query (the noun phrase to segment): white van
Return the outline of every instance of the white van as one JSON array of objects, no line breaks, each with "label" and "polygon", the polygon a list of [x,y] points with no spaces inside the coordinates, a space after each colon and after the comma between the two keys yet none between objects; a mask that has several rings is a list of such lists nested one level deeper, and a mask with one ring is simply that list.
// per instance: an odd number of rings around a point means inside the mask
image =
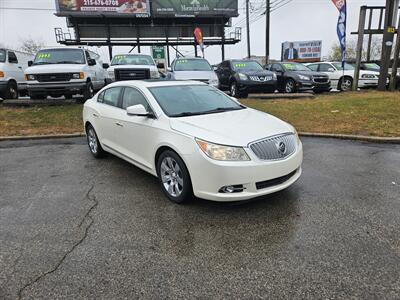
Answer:
[{"label": "white van", "polygon": [[160,77],[158,69],[153,59],[150,55],[140,54],[122,54],[120,55],[115,55],[112,60],[111,65],[108,69],[108,83],[116,81],[132,80],[136,80],[157,79]]},{"label": "white van", "polygon": [[24,77],[24,71],[28,66],[28,62],[33,56],[29,54],[22,52],[13,50],[5,49],[0,49],[0,98],[7,99],[17,99],[19,94],[24,97],[27,93],[27,84]]},{"label": "white van", "polygon": [[106,73],[105,69],[110,66],[101,62],[99,55],[93,52],[79,48],[64,48],[57,48],[40,50],[33,61],[29,62],[29,68],[25,70],[25,75],[27,82],[27,88],[31,99],[43,99],[48,96],[55,97],[65,96],[65,98],[70,98],[74,95],[82,95],[84,100],[92,98],[96,92],[105,86],[106,82]]}]

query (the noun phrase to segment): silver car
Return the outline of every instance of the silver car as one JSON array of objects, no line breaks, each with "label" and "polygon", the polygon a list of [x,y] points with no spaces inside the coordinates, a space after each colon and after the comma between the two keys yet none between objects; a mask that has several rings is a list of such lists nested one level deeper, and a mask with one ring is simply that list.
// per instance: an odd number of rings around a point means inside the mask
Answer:
[{"label": "silver car", "polygon": [[174,80],[191,80],[200,81],[208,84],[214,87],[219,88],[219,81],[217,76],[212,67],[206,59],[202,58],[190,58],[182,57],[174,60],[171,66],[167,75],[167,79]]}]

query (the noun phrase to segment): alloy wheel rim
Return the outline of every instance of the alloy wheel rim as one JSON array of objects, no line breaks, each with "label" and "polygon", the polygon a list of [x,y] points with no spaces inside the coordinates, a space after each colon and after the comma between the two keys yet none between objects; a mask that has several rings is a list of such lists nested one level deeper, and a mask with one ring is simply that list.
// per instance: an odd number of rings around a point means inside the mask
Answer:
[{"label": "alloy wheel rim", "polygon": [[92,153],[95,154],[97,153],[97,150],[98,148],[96,136],[93,129],[89,129],[88,133],[88,137],[89,147]]},{"label": "alloy wheel rim", "polygon": [[162,160],[160,170],[162,183],[165,189],[170,196],[174,197],[178,197],[182,194],[183,190],[183,177],[181,169],[176,161],[171,157],[167,157]]},{"label": "alloy wheel rim", "polygon": [[292,92],[293,88],[293,83],[292,81],[288,81],[286,85],[286,92],[288,93]]},{"label": "alloy wheel rim", "polygon": [[231,96],[234,97],[236,96],[236,88],[235,84],[232,84],[231,87]]},{"label": "alloy wheel rim", "polygon": [[342,86],[342,90],[346,91],[350,89],[351,83],[351,81],[347,79],[348,80],[344,80]]}]

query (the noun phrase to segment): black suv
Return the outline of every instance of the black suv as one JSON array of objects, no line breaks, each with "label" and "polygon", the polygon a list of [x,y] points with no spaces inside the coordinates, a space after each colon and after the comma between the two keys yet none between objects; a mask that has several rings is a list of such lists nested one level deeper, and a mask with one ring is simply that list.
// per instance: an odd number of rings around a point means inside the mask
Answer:
[{"label": "black suv", "polygon": [[229,90],[232,97],[247,97],[248,93],[257,92],[274,92],[277,88],[277,78],[274,73],[263,69],[263,68],[257,61],[251,60],[226,60],[219,64],[215,69],[215,71],[218,77],[221,90]]},{"label": "black suv", "polygon": [[331,84],[328,75],[313,71],[307,67],[302,64],[298,63],[290,62],[284,62],[280,63],[273,63],[267,66],[267,69],[276,73],[278,80],[278,88],[280,92],[290,93],[294,93],[300,91],[312,90],[316,93],[326,92],[331,90]]}]

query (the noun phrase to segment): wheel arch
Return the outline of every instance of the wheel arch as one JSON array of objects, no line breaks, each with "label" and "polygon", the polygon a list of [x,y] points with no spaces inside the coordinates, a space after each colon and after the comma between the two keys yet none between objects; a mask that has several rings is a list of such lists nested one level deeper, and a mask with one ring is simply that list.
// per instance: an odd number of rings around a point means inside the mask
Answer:
[{"label": "wheel arch", "polygon": [[187,170],[189,174],[190,178],[191,178],[190,170],[188,166],[188,164],[184,157],[179,152],[179,151],[172,146],[170,145],[160,145],[155,153],[154,158],[154,162],[155,170],[158,177],[158,167],[157,169],[158,160],[162,153],[166,151],[171,151],[173,152],[181,158],[184,163]]}]

